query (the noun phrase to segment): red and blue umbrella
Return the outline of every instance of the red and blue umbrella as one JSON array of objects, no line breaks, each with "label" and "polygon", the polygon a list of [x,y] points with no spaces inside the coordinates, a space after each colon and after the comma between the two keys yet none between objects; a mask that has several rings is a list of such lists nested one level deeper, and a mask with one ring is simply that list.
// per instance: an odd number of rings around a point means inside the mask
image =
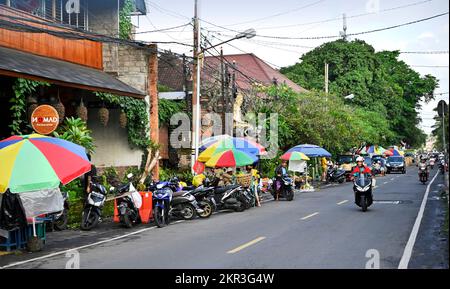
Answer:
[{"label": "red and blue umbrella", "polygon": [[287,152],[300,152],[305,154],[306,156],[311,157],[331,157],[331,153],[330,153],[326,150],[323,148],[316,145],[306,144],[301,144],[303,145],[298,145],[288,150]]},{"label": "red and blue umbrella", "polygon": [[41,190],[55,188],[62,184],[66,184],[88,172],[92,169],[86,154],[85,148],[65,140],[36,134],[23,136],[13,136],[0,142],[0,193],[4,193],[8,189],[13,193],[17,193]]}]

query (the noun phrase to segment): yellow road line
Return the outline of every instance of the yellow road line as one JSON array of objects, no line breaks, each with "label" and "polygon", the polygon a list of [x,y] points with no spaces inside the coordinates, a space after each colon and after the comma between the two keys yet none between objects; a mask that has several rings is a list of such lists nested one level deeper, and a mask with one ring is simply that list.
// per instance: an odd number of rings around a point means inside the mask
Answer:
[{"label": "yellow road line", "polygon": [[319,212],[314,212],[316,213],[313,213],[309,215],[302,218],[301,219],[301,220],[305,220],[319,214]]},{"label": "yellow road line", "polygon": [[338,202],[337,205],[340,205],[345,203],[349,201],[347,200],[343,200],[345,201]]},{"label": "yellow road line", "polygon": [[261,241],[265,239],[267,237],[259,237],[255,239],[240,246],[227,252],[229,254],[233,254],[238,252],[244,249]]}]

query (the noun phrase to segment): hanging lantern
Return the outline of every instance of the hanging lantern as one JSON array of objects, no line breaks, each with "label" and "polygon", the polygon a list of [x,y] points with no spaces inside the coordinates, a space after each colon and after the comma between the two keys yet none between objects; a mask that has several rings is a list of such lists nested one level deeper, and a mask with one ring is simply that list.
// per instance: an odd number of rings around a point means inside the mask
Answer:
[{"label": "hanging lantern", "polygon": [[98,112],[99,118],[99,120],[102,125],[106,127],[108,123],[109,119],[109,110],[105,107],[103,107],[99,109],[99,114]]},{"label": "hanging lantern", "polygon": [[126,128],[127,124],[127,116],[125,112],[123,111],[121,111],[119,118],[119,123],[121,128]]},{"label": "hanging lantern", "polygon": [[54,104],[54,107],[58,113],[59,117],[59,121],[61,124],[64,120],[65,114],[65,108],[63,104],[60,99],[59,93],[59,89],[58,92],[58,104],[57,102],[55,106]]},{"label": "hanging lantern", "polygon": [[85,122],[87,122],[88,118],[88,111],[86,107],[83,102],[83,100],[82,98],[80,104],[77,108],[76,113],[78,117],[79,118]]}]

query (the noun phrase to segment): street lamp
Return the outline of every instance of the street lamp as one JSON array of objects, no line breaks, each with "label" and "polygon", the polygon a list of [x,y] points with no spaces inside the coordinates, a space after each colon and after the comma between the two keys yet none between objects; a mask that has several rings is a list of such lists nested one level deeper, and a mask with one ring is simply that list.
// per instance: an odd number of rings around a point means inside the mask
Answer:
[{"label": "street lamp", "polygon": [[[206,48],[202,48],[200,52],[197,46],[193,48],[197,51],[196,56],[196,60],[198,60],[193,63],[197,66],[193,69],[196,71],[196,106],[194,110],[195,120],[194,138],[195,138],[193,142],[194,146],[195,154],[195,160],[191,160],[192,169],[194,163],[198,158],[199,153],[200,135],[200,117],[201,113],[200,106],[200,69],[199,60],[204,52],[208,50],[224,44],[230,42],[234,40],[245,38],[250,39],[256,36],[256,31],[252,28],[239,33],[234,37],[230,39]],[[197,28],[198,38],[200,38],[200,31],[198,24],[197,22]],[[199,45],[199,41],[197,44]]]}]

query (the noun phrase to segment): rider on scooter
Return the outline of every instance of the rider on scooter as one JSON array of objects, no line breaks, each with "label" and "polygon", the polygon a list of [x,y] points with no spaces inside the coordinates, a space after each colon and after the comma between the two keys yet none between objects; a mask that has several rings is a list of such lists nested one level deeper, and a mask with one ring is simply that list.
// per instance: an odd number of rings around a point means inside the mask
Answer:
[{"label": "rider on scooter", "polygon": [[418,165],[419,169],[418,174],[419,174],[419,178],[420,178],[421,170],[421,168],[425,168],[425,170],[427,174],[427,179],[429,175],[427,160],[426,158],[422,157],[419,164]]},{"label": "rider on scooter", "polygon": [[282,186],[282,178],[287,175],[288,175],[287,170],[287,161],[285,160],[283,160],[281,164],[281,165],[278,166],[275,171],[276,178],[275,183],[276,196],[276,200],[278,200]]},{"label": "rider on scooter", "polygon": [[[352,178],[358,177],[362,174],[363,174],[368,177],[370,177],[372,176],[372,172],[370,168],[365,164],[364,163],[364,159],[362,156],[358,156],[356,160],[357,165],[356,166],[353,170],[351,174],[354,177]],[[358,200],[356,198],[356,193],[355,195],[355,202],[356,204]]]}]

